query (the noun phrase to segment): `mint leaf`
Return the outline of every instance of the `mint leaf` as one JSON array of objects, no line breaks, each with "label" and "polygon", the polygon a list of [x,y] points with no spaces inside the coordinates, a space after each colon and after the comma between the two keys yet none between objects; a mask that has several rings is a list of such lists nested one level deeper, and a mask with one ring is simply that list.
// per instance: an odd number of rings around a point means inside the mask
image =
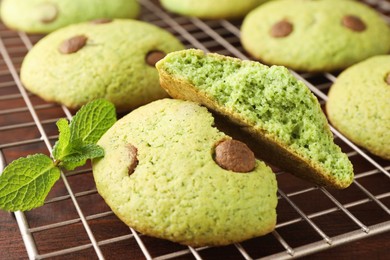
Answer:
[{"label": "mint leaf", "polygon": [[96,143],[100,138],[116,121],[116,114],[114,105],[110,102],[106,100],[102,99],[97,99],[87,104],[81,108],[73,118],[70,124],[71,138],[70,142],[75,144],[79,143],[83,145],[92,143]]},{"label": "mint leaf", "polygon": [[29,210],[43,205],[45,199],[54,184],[60,178],[60,171],[54,164],[51,158],[42,154],[37,154],[27,157],[18,159],[9,164],[4,170],[0,177],[0,208],[10,211],[25,210]]},{"label": "mint leaf", "polygon": [[101,99],[90,102],[83,106],[76,114],[70,123],[65,119],[58,120],[56,124],[59,130],[59,138],[53,148],[54,163],[50,157],[42,154],[38,154],[18,159],[14,161],[6,167],[0,177],[0,208],[6,210],[12,211],[21,210],[29,210],[43,205],[45,199],[54,184],[60,177],[60,167],[70,170],[85,164],[86,160],[104,156],[104,149],[95,144],[100,138],[116,121],[116,114],[114,105],[108,101]]},{"label": "mint leaf", "polygon": [[108,101],[102,99],[98,99],[87,104],[80,109],[73,118],[70,124],[64,119],[60,119],[57,123],[59,130],[59,139],[54,146],[53,157],[59,162],[59,166],[63,167],[68,170],[72,170],[85,164],[87,159],[90,159],[103,156],[105,152],[95,144],[100,138],[116,121],[116,114],[114,105]]},{"label": "mint leaf", "polygon": [[87,159],[91,159],[101,157],[105,156],[104,155],[104,149],[99,146],[95,144],[88,144],[80,147],[74,148],[73,149],[73,153],[68,155],[61,160],[60,166],[62,166],[68,170],[72,170],[76,168],[85,164]]},{"label": "mint leaf", "polygon": [[60,118],[56,123],[57,126],[59,130],[59,139],[55,144],[53,148],[53,153],[52,151],[53,157],[57,160],[61,160],[59,159],[66,155],[66,150],[70,142],[70,128],[67,119],[63,118]]}]

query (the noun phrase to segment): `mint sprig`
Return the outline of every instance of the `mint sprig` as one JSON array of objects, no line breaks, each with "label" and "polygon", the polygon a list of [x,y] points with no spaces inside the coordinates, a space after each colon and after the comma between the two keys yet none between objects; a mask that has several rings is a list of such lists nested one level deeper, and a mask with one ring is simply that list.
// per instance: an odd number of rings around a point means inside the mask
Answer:
[{"label": "mint sprig", "polygon": [[37,154],[17,159],[9,164],[4,170],[0,176],[0,208],[9,211],[26,211],[43,205],[44,201],[52,187],[59,178],[61,169],[72,170],[85,164],[87,160],[104,156],[104,150],[95,144],[100,138],[116,121],[116,114],[114,105],[108,101],[102,99],[98,99],[87,104],[80,109],[73,118],[70,125],[66,119],[59,119],[56,124],[59,130],[59,140],[55,143],[52,154],[53,159],[46,155],[42,154]]},{"label": "mint sprig", "polygon": [[116,120],[115,108],[112,104],[105,100],[99,99],[84,106],[79,110],[73,118],[70,124],[65,120],[60,120],[56,123],[60,133],[59,138],[53,149],[53,156],[56,161],[57,165],[61,166],[68,170],[72,170],[77,167],[84,165],[87,159],[91,159],[104,156],[104,152],[99,146],[94,145],[107,130],[109,128],[113,125]]}]

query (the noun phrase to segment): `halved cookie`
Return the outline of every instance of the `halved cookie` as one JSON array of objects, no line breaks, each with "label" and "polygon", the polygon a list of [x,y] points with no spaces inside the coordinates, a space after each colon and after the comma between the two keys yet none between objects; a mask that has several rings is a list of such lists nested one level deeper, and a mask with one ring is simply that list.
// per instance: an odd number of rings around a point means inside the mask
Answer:
[{"label": "halved cookie", "polygon": [[197,102],[227,117],[243,130],[250,133],[260,144],[259,149],[263,158],[275,165],[316,184],[338,188],[346,188],[352,183],[354,174],[352,165],[348,158],[334,142],[326,119],[316,98],[304,84],[296,79],[285,67],[277,66],[269,67],[253,61],[246,61],[216,54],[206,54],[199,50],[185,50],[171,53],[156,64],[160,77],[161,86],[173,97]]}]

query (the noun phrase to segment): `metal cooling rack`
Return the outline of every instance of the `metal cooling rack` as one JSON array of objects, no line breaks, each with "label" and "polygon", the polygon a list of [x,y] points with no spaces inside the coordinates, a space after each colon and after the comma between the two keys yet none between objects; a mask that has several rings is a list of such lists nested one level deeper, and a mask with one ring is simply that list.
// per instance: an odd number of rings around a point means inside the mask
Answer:
[{"label": "metal cooling rack", "polygon": [[[307,255],[339,245],[385,232],[390,232],[390,161],[384,161],[359,148],[332,128],[336,141],[348,155],[354,165],[356,178],[351,187],[342,191],[336,191],[314,186],[296,179],[288,173],[278,172],[277,177],[279,186],[278,221],[275,231],[268,235],[222,248],[205,247],[199,248],[187,247],[142,235],[122,224],[113,214],[98,195],[95,188],[90,167],[85,167],[78,171],[62,173],[60,181],[55,185],[43,207],[27,212],[15,212],[17,222],[30,259],[43,259],[61,257],[110,258],[110,251],[123,252],[123,258],[170,259],[207,259],[211,256],[218,258],[247,259],[270,258],[285,259]],[[55,123],[61,117],[72,118],[72,113],[66,107],[47,103],[25,90],[20,82],[19,71],[24,56],[41,37],[8,30],[4,25],[0,25],[0,169],[16,158],[38,152],[49,154],[58,135]],[[155,0],[141,0],[142,12],[140,19],[166,29],[175,35],[188,47],[201,49],[207,52],[215,52],[244,59],[251,59],[240,44],[240,21],[232,22],[223,20],[209,21],[183,17],[165,12]],[[296,77],[304,81],[318,98],[321,104],[325,104],[329,88],[336,78],[337,74],[298,74],[293,72]],[[390,3],[385,1],[367,0],[365,2],[382,12],[387,20],[390,12]],[[362,212],[373,212],[368,220]],[[45,241],[44,237],[51,237],[50,242]],[[105,233],[95,226],[104,227]],[[62,214],[50,214],[55,211]],[[91,203],[95,206],[91,211]]]}]

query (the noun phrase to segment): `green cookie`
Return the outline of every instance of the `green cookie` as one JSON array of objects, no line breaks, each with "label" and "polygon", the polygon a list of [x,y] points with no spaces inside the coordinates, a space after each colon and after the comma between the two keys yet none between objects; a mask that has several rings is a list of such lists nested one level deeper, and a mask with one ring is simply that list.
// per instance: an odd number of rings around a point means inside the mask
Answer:
[{"label": "green cookie", "polygon": [[299,71],[329,71],[342,69],[367,58],[379,54],[386,54],[390,49],[390,29],[386,23],[376,11],[359,2],[346,0],[277,0],[265,4],[252,11],[244,20],[241,30],[241,40],[245,49],[256,58],[268,64],[283,65]]},{"label": "green cookie", "polygon": [[357,144],[367,149],[374,154],[386,159],[390,160],[390,62],[390,55],[383,55],[374,57],[350,67],[339,75],[329,92],[326,108],[330,122],[347,137]]},{"label": "green cookie", "polygon": [[113,102],[120,111],[132,109],[141,105],[167,96],[164,90],[160,87],[158,74],[154,64],[168,52],[183,49],[182,45],[173,35],[162,29],[148,23],[132,20],[120,20],[108,21],[102,20],[98,23],[94,22],[72,25],[58,30],[50,34],[38,42],[25,57],[21,69],[21,80],[26,88],[46,100],[61,103],[70,108],[77,108],[96,98],[105,98]]},{"label": "green cookie", "polygon": [[346,188],[352,183],[354,175],[352,165],[348,158],[334,142],[325,116],[322,111],[317,99],[304,84],[296,79],[285,67],[279,66],[269,67],[254,61],[246,61],[213,53],[207,54],[199,50],[190,49],[170,53],[156,64],[160,77],[161,85],[172,97],[197,102],[228,118],[236,124],[236,128],[249,133],[258,141],[257,147],[262,158],[281,168],[315,184],[337,188]]},{"label": "green cookie", "polygon": [[[234,145],[232,139],[214,127],[214,119],[207,109],[191,102],[171,99],[163,99],[140,107],[121,119],[105,133],[98,143],[105,151],[105,157],[93,161],[93,173],[98,192],[119,218],[128,225],[144,234],[192,246],[217,245],[226,245],[269,233],[274,229],[276,221],[277,189],[276,179],[270,168],[253,157],[253,164],[247,172],[237,172],[223,168],[216,162],[220,154],[227,163],[234,161],[233,166],[244,164],[245,158],[241,154],[251,152],[247,147],[243,150]],[[231,142],[234,149],[219,150],[222,143]]]},{"label": "green cookie", "polygon": [[160,0],[162,6],[168,10],[181,15],[212,19],[235,18],[239,18],[245,16],[248,12],[256,7],[261,4],[268,0],[224,0],[220,1],[200,0]]},{"label": "green cookie", "polygon": [[9,27],[14,29],[31,33],[48,33],[65,26],[72,24],[100,18],[134,18],[138,16],[139,10],[139,3],[135,0],[111,0],[107,1],[103,0],[3,0],[1,6],[1,16],[5,24]]}]

